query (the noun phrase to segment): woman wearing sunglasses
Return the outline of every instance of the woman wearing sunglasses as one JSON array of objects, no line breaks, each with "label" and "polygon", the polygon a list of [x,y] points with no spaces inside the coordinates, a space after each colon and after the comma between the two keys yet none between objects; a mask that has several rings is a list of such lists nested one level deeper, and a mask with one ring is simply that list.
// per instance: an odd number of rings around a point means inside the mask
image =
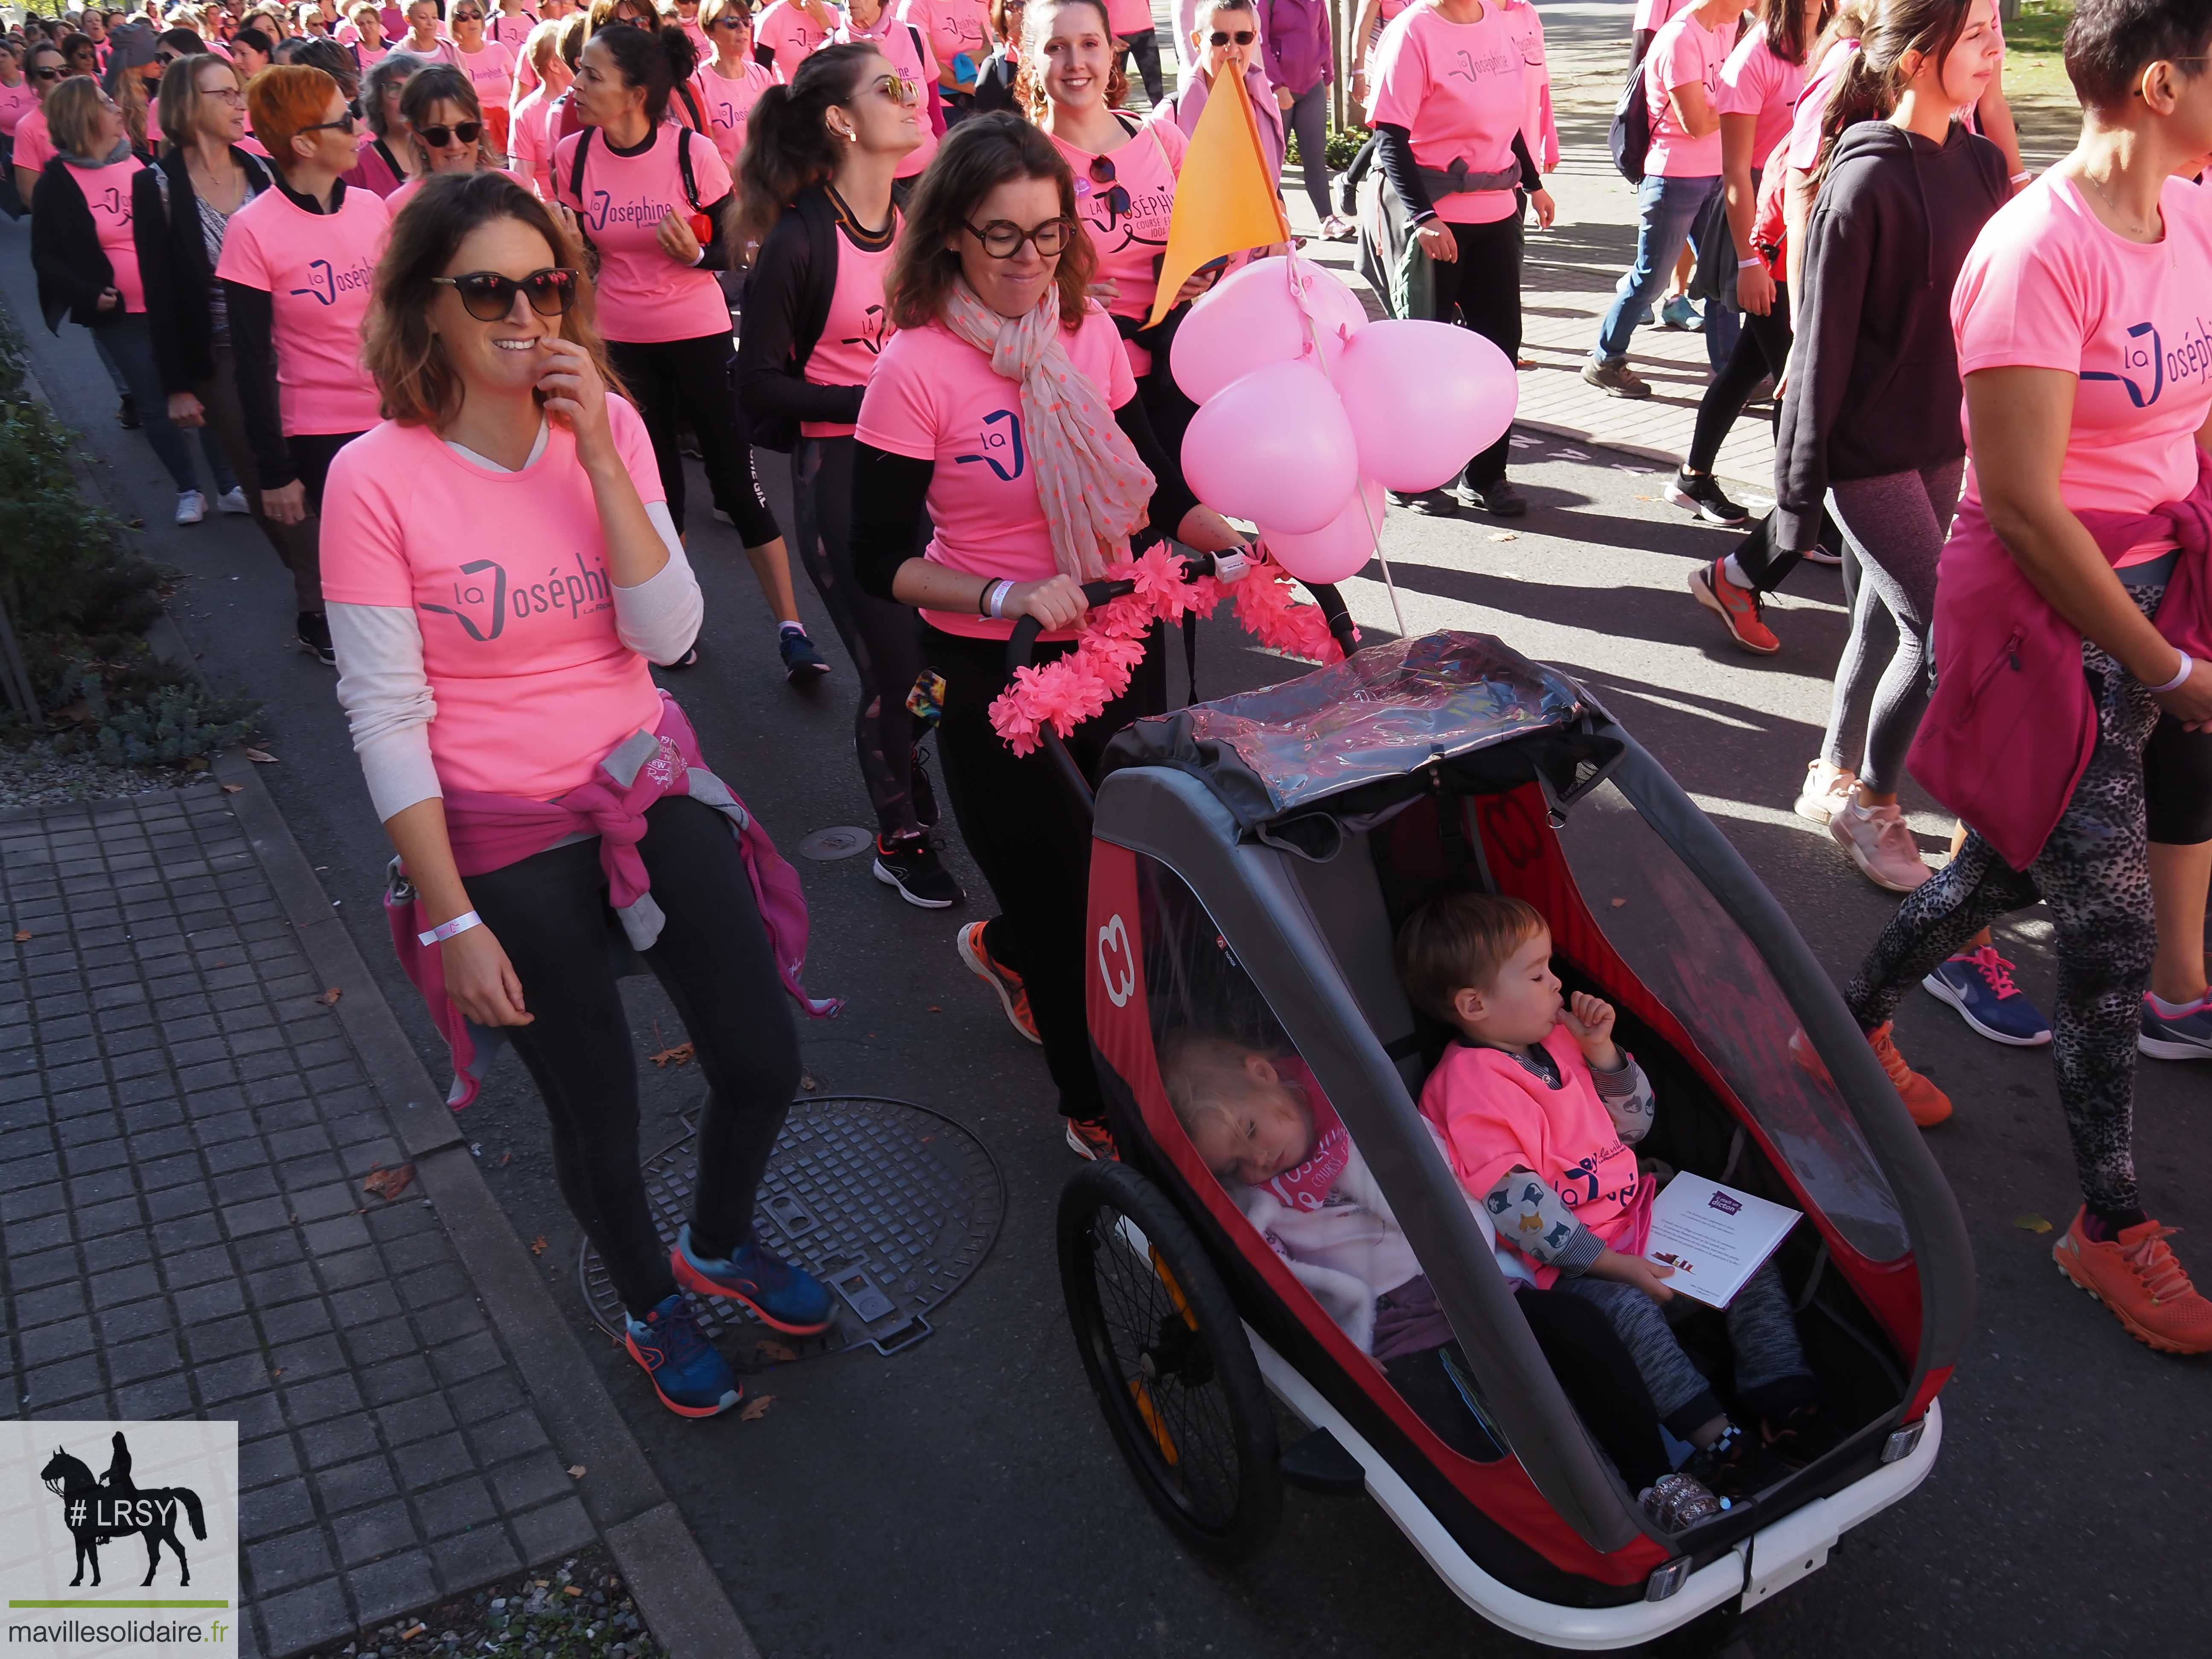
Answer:
[{"label": "woman wearing sunglasses", "polygon": [[412,141],[414,170],[410,178],[386,198],[387,210],[395,216],[432,176],[485,170],[495,167],[488,127],[466,73],[440,64],[419,70],[407,82],[400,101]]},{"label": "woman wearing sunglasses", "polygon": [[883,0],[848,0],[842,24],[833,37],[835,42],[872,45],[889,62],[900,83],[909,89],[911,100],[921,112],[921,143],[899,162],[896,176],[902,180],[917,177],[934,154],[944,129],[943,109],[933,91],[939,82],[939,64],[921,27],[891,13]]},{"label": "woman wearing sunglasses", "polygon": [[[279,526],[295,526],[320,511],[325,481],[337,451],[379,420],[378,391],[361,366],[358,343],[376,265],[391,222],[385,200],[370,191],[349,187],[341,176],[356,160],[356,120],[337,82],[319,69],[280,64],[256,76],[247,87],[248,117],[274,159],[276,185],[247,203],[230,219],[215,273],[223,288],[241,402],[266,514]],[[332,660],[326,623],[301,617],[301,640],[325,662]]]},{"label": "woman wearing sunglasses", "polygon": [[448,18],[459,67],[471,82],[487,130],[486,149],[495,163],[502,162],[507,155],[511,100],[517,54],[514,50],[486,34],[484,0],[454,0]]},{"label": "woman wearing sunglasses", "polygon": [[[1012,116],[989,114],[956,127],[914,191],[886,281],[886,307],[895,327],[862,399],[855,433],[853,554],[859,586],[872,595],[921,609],[925,655],[946,682],[939,739],[947,787],[963,838],[989,883],[1002,914],[961,930],[957,947],[968,968],[991,984],[1018,1030],[1043,1044],[1073,1146],[1087,1157],[1108,1143],[1081,1004],[1089,823],[1042,751],[1018,758],[991,728],[987,708],[1006,684],[1006,642],[1018,617],[1034,617],[1046,628],[1040,657],[1065,653],[1086,610],[1082,589],[1139,533],[1212,551],[1238,546],[1237,533],[1191,495],[1175,462],[1155,440],[1117,329],[1086,298],[1097,257],[1078,216],[1077,180],[1060,148]],[[1075,732],[1069,746],[1087,770],[1115,732],[1165,703],[1164,647],[1158,629],[1125,694]],[[914,556],[926,514],[935,532],[923,556]]]},{"label": "woman wearing sunglasses", "polygon": [[1253,0],[1200,0],[1193,31],[1193,67],[1186,71],[1177,94],[1162,108],[1186,137],[1192,134],[1220,75],[1238,75],[1243,82],[1271,179],[1279,184],[1286,149],[1282,112],[1261,62],[1259,21]]},{"label": "woman wearing sunglasses", "polygon": [[[685,1291],[739,1300],[779,1331],[809,1334],[830,1322],[828,1291],[753,1239],[753,1201],[801,1068],[785,986],[798,994],[786,922],[804,920],[796,903],[757,903],[750,871],[782,868],[754,830],[740,844],[732,793],[707,771],[684,715],[655,689],[649,665],[683,655],[703,614],[699,589],[661,497],[653,451],[637,411],[611,391],[577,247],[542,204],[508,178],[437,179],[398,222],[378,279],[363,349],[389,417],[341,458],[330,483],[325,570],[346,710],[371,797],[413,889],[422,948],[439,956],[438,997],[480,1025],[505,1027],[543,1097],[561,1194],[609,1269],[629,1315],[628,1346],[668,1409],[691,1419],[721,1413],[743,1398],[735,1374],[701,1334]],[[616,923],[678,1003],[708,1081],[691,1216],[672,1252],[659,1243],[641,1176],[635,1058],[606,942]]]},{"label": "woman wearing sunglasses", "polygon": [[65,61],[58,46],[40,40],[27,47],[23,56],[24,78],[34,102],[19,114],[13,131],[10,160],[13,181],[21,201],[27,210],[32,205],[40,178],[54,153],[43,106],[50,93],[68,76]]},{"label": "woman wearing sunglasses", "polygon": [[752,18],[748,0],[707,0],[698,13],[702,29],[712,49],[712,57],[696,74],[695,85],[714,145],[734,173],[745,141],[750,114],[763,95],[776,82],[773,73],[756,58]]},{"label": "woman wearing sunglasses", "polygon": [[1121,334],[1151,422],[1164,447],[1176,454],[1195,406],[1175,383],[1168,367],[1168,349],[1191,301],[1209,289],[1218,271],[1207,271],[1186,280],[1170,312],[1156,328],[1147,328],[1187,139],[1172,122],[1146,122],[1119,107],[1128,90],[1118,61],[1121,47],[1108,24],[1104,0],[1032,0],[1026,20],[1024,57],[1031,114],[1073,168],[1078,212],[1097,256],[1092,295],[1103,301]]},{"label": "woman wearing sunglasses", "polygon": [[696,67],[691,41],[682,30],[611,23],[596,28],[582,52],[570,101],[584,131],[559,143],[554,167],[557,201],[572,214],[597,264],[598,305],[611,356],[652,435],[670,514],[680,533],[685,523],[686,489],[678,428],[687,424],[697,440],[716,511],[733,524],[779,626],[778,645],[787,679],[797,684],[830,672],[799,620],[784,541],[754,476],[751,444],[729,391],[727,371],[733,353],[729,307],[714,274],[729,266],[726,234],[732,182],[719,152],[688,126],[667,119],[672,94]]},{"label": "woman wearing sunglasses", "polygon": [[905,698],[924,666],[912,611],[857,587],[851,554],[854,419],[889,331],[883,289],[898,223],[892,188],[902,162],[919,146],[924,129],[912,90],[873,45],[849,42],[826,47],[803,61],[789,88],[772,86],[756,106],[741,172],[738,242],[760,245],[749,285],[736,375],[740,400],[763,440],[791,453],[794,546],[846,646],[857,673],[854,746],[878,824],[873,873],[920,908],[945,908],[963,896],[924,834],[935,802],[915,747],[918,730]]}]

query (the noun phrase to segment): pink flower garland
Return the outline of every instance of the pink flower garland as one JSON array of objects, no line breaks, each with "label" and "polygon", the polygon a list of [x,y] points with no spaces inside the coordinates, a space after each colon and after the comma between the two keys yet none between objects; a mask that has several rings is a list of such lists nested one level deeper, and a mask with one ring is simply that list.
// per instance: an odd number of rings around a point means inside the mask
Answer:
[{"label": "pink flower garland", "polygon": [[1242,581],[1227,585],[1211,576],[1186,583],[1178,558],[1160,547],[1140,556],[1108,567],[1106,580],[1133,581],[1136,591],[1091,611],[1074,650],[1050,663],[1016,669],[1013,681],[988,709],[994,728],[1018,757],[1035,751],[1048,725],[1063,739],[1124,692],[1146,648],[1146,637],[1155,620],[1178,625],[1188,612],[1210,618],[1223,598],[1232,595],[1237,620],[1263,647],[1324,665],[1341,660],[1343,654],[1318,606],[1297,602],[1290,577],[1261,550]]}]

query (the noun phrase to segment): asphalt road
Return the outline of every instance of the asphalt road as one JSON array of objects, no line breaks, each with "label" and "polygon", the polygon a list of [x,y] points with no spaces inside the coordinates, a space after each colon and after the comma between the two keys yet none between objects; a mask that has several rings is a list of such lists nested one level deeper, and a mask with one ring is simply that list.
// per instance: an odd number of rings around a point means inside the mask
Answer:
[{"label": "asphalt road", "polygon": [[[777,1399],[762,1421],[693,1425],[666,1416],[585,1311],[572,1274],[578,1237],[556,1194],[533,1097],[511,1062],[467,1115],[491,1181],[525,1237],[546,1237],[545,1267],[769,1659],[878,1655],[1492,1655],[1525,1650],[1463,1609],[1365,1500],[1290,1494],[1283,1531],[1257,1566],[1224,1574],[1181,1553],[1156,1523],[1118,1462],[1083,1382],[1060,1306],[1049,1237],[1054,1198],[1070,1170],[1042,1066],[953,956],[955,925],[988,913],[985,892],[954,836],[950,854],[972,895],[965,910],[921,913],[871,879],[866,859],[803,866],[815,920],[810,983],[851,999],[844,1017],[805,1033],[806,1063],[824,1092],[893,1094],[946,1111],[983,1139],[1005,1169],[1011,1208],[1002,1237],[975,1279],[934,1317],[935,1335],[890,1360],[867,1352],[776,1369],[751,1385]],[[1929,1139],[1960,1194],[1979,1264],[1978,1333],[1943,1397],[1948,1433],[1936,1474],[1915,1497],[1850,1534],[1826,1568],[1742,1624],[1758,1656],[2208,1652],[2203,1540],[2212,1536],[2206,1364],[2152,1355],[2058,1277],[2027,1216],[2064,1224],[2076,1200],[2047,1056],[1985,1044],[1918,993],[1900,1015],[1900,1042],[1960,1108]],[[1722,825],[1840,979],[1893,904],[1787,807],[1819,736],[1844,624],[1834,574],[1805,568],[1770,613],[1785,649],[1765,660],[1741,655],[1683,591],[1685,574],[1728,544],[1661,503],[1650,464],[1532,438],[1514,456],[1535,511],[1516,526],[1392,517],[1385,538],[1407,628],[1485,630],[1586,678]],[[24,228],[0,226],[0,295],[30,330],[41,381],[147,523],[145,550],[184,574],[174,607],[208,673],[269,701],[270,787],[435,1073],[439,1048],[390,958],[376,898],[387,850],[353,761],[328,672],[290,647],[289,584],[245,520],[173,529],[167,485],[142,441],[114,427],[112,394],[80,330],[54,338],[35,325]],[[690,544],[709,601],[702,667],[674,681],[711,755],[789,850],[810,830],[868,821],[850,750],[851,680],[810,592],[801,605],[842,671],[808,696],[781,684],[769,617],[728,529],[699,523]],[[2147,1206],[2172,1225],[2206,1221],[2212,1104],[2203,1069],[2145,1063],[2137,1127]],[[1216,627],[1200,663],[1208,692],[1279,679],[1287,666]],[[644,1068],[647,1148],[678,1136],[696,1078]],[[2002,931],[2024,984],[2047,1002],[2052,975],[2047,923],[2032,912]],[[678,1021],[649,981],[629,992],[641,1054],[677,1040]],[[1390,631],[1391,604],[1374,570],[1346,588],[1363,624]],[[1949,828],[1923,799],[1912,821],[1932,854]],[[2192,1231],[2181,1252],[2212,1280],[2212,1246]],[[780,514],[781,458],[761,457]]]}]

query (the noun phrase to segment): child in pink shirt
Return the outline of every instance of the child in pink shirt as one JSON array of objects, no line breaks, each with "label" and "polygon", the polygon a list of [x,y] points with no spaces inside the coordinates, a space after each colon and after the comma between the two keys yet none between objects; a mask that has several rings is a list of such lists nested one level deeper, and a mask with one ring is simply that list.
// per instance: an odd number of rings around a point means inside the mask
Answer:
[{"label": "child in pink shirt", "polygon": [[1614,1009],[1582,992],[1565,1002],[1550,965],[1552,937],[1541,914],[1521,900],[1466,892],[1438,900],[1409,918],[1397,941],[1398,971],[1413,1003],[1460,1033],[1424,1086],[1419,1108],[1445,1139],[1449,1163],[1468,1195],[1484,1204],[1504,1238],[1533,1264],[1538,1283],[1595,1302],[1628,1348],[1667,1428],[1698,1449],[1688,1472],[1724,1498],[1740,1498],[1771,1483],[1775,1464],[1801,1466],[1832,1443],[1778,1269],[1771,1261],[1754,1274],[1726,1312],[1738,1402],[1758,1419],[1756,1435],[1739,1427],[1673,1333],[1662,1308],[1674,1296],[1663,1281],[1673,1271],[1643,1258],[1657,1176],[1639,1169],[1632,1149],[1653,1122],[1653,1093],[1639,1066],[1613,1042]]}]

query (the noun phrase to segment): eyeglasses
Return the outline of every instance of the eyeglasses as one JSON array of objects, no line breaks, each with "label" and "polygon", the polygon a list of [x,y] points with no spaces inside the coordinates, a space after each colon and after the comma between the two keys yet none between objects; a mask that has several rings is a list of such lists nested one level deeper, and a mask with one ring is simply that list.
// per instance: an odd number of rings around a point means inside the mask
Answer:
[{"label": "eyeglasses", "polygon": [[901,106],[911,105],[919,101],[921,90],[920,82],[893,74],[884,76],[877,84],[877,88]]},{"label": "eyeglasses", "polygon": [[433,282],[454,288],[468,314],[477,320],[496,322],[510,315],[516,294],[526,295],[532,310],[541,316],[563,316],[569,311],[576,295],[578,274],[574,270],[557,267],[539,269],[518,280],[495,272],[482,271],[432,278]]},{"label": "eyeglasses", "polygon": [[1233,35],[1228,33],[1218,31],[1212,32],[1209,38],[1212,46],[1217,48],[1228,45],[1232,41],[1238,46],[1251,46],[1256,39],[1256,32],[1246,30],[1236,32]]},{"label": "eyeglasses", "polygon": [[245,103],[244,94],[233,85],[228,85],[221,88],[210,89],[200,89],[199,96],[240,106]]},{"label": "eyeglasses", "polygon": [[456,143],[464,145],[475,144],[478,140],[483,130],[483,123],[476,121],[465,121],[449,126],[443,125],[420,126],[414,131],[429,147],[441,149]]},{"label": "eyeglasses", "polygon": [[1127,216],[1131,209],[1131,198],[1127,191],[1115,182],[1117,175],[1114,163],[1106,155],[1093,156],[1089,167],[1089,175],[1093,181],[1110,186],[1103,198],[1109,215]]},{"label": "eyeglasses", "polygon": [[1054,217],[1025,231],[1010,221],[996,220],[979,228],[969,222],[964,227],[979,240],[988,257],[1002,260],[1018,256],[1024,243],[1033,243],[1039,256],[1048,259],[1062,253],[1075,228],[1067,218]]},{"label": "eyeglasses", "polygon": [[479,11],[462,10],[457,9],[451,14],[451,21],[483,21],[485,15]]},{"label": "eyeglasses", "polygon": [[356,118],[352,109],[348,109],[336,120],[307,125],[296,130],[300,134],[325,130],[337,130],[350,135],[356,131]]},{"label": "eyeglasses", "polygon": [[712,27],[736,32],[750,32],[753,27],[751,19],[748,16],[726,14],[716,20]]}]

